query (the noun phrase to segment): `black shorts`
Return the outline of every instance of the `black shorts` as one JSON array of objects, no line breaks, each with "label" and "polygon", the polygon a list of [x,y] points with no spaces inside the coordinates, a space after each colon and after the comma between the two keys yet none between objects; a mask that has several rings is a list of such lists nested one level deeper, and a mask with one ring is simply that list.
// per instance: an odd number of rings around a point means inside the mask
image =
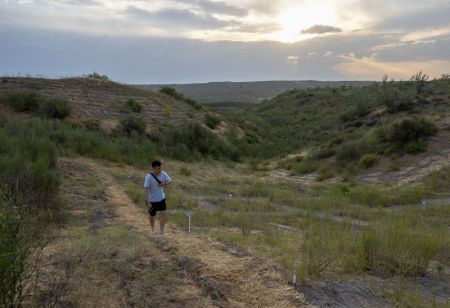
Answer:
[{"label": "black shorts", "polygon": [[148,209],[150,216],[155,216],[157,211],[165,211],[166,209],[166,200],[164,199],[158,202],[150,202],[151,206],[151,208],[149,207]]}]

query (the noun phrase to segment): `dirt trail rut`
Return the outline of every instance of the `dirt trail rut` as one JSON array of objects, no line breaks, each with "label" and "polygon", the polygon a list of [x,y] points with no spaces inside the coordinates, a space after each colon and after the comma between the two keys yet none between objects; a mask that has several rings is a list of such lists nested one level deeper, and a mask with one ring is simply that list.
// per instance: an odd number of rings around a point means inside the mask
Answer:
[{"label": "dirt trail rut", "polygon": [[[148,235],[149,241],[155,241],[163,257],[172,259],[184,267],[195,284],[212,300],[208,306],[233,307],[312,307],[304,301],[303,295],[290,286],[281,271],[277,270],[275,266],[264,262],[252,256],[237,254],[221,243],[211,238],[196,234],[188,234],[174,227],[168,226],[167,233],[164,237]],[[142,232],[149,233],[149,225],[147,217],[139,207],[135,205],[122,188],[109,173],[106,166],[102,166],[100,162],[83,158],[77,158],[69,160],[83,168],[89,168],[106,187],[106,195],[110,204],[114,209],[117,215],[114,219],[118,222],[130,225]]]}]

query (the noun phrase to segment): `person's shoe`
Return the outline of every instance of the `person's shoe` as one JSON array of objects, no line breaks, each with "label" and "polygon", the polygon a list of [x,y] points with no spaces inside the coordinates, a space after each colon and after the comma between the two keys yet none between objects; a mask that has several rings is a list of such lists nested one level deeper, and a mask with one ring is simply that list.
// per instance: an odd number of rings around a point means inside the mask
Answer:
[{"label": "person's shoe", "polygon": [[154,235],[155,234],[155,230],[154,229],[150,229],[150,235]]},{"label": "person's shoe", "polygon": [[164,236],[165,234],[166,233],[162,230],[160,230],[159,235]]}]

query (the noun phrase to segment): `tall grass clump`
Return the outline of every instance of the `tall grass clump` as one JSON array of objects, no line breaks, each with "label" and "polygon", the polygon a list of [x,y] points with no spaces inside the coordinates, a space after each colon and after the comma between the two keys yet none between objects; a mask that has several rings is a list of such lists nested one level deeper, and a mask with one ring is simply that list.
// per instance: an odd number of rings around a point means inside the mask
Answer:
[{"label": "tall grass clump", "polygon": [[380,271],[388,275],[415,276],[421,276],[425,274],[429,265],[431,260],[446,246],[445,231],[434,228],[430,228],[424,224],[417,222],[410,218],[392,217],[368,227],[359,234],[353,243],[352,252],[347,257],[347,265],[354,270],[363,271]]},{"label": "tall grass clump", "polygon": [[143,109],[142,105],[138,102],[133,99],[129,99],[122,103],[122,110],[125,112],[130,113],[132,112],[137,113],[141,113]]},{"label": "tall grass clump", "polygon": [[67,101],[62,99],[50,98],[51,99],[46,99],[42,105],[41,110],[40,110],[43,115],[49,118],[52,118],[63,119],[69,116],[71,112],[71,109]]},{"label": "tall grass clump", "polygon": [[129,136],[136,135],[142,135],[145,133],[146,129],[146,125],[145,120],[141,118],[133,115],[130,115],[120,120],[120,127],[123,132],[127,135]]},{"label": "tall grass clump", "polygon": [[8,192],[12,194],[20,194],[26,204],[41,206],[48,206],[52,199],[58,189],[59,181],[55,170],[57,157],[56,148],[48,138],[37,131],[33,131],[33,125],[28,125],[27,121],[17,121],[8,121],[5,126],[0,127],[0,182],[6,184]]},{"label": "tall grass clump", "polygon": [[319,276],[328,271],[337,267],[342,256],[344,247],[343,245],[348,242],[347,238],[349,233],[345,226],[341,226],[314,218],[310,216],[308,225],[304,229],[304,241],[300,251],[300,258],[301,262],[299,270],[300,277],[313,276]]},{"label": "tall grass clump", "polygon": [[29,236],[24,217],[25,214],[21,206],[8,194],[4,188],[0,190],[0,307],[12,307],[21,306],[23,300],[25,283],[26,283],[29,258],[31,253]]},{"label": "tall grass clump", "polygon": [[9,93],[8,92],[6,101],[8,105],[18,112],[34,112],[38,110],[42,101],[42,98],[38,92],[32,91],[13,91]]}]

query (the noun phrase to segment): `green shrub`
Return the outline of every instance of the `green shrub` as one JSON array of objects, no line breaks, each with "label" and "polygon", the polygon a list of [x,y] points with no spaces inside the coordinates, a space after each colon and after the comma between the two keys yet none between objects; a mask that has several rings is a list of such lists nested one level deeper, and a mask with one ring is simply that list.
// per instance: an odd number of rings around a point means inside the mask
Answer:
[{"label": "green shrub", "polygon": [[123,132],[125,132],[128,136],[135,135],[141,135],[145,133],[146,129],[146,124],[144,120],[142,118],[131,115],[124,118],[120,121],[120,125]]},{"label": "green shrub", "polygon": [[215,129],[217,126],[221,121],[219,118],[211,114],[207,113],[205,116],[205,122],[206,126],[207,126],[212,129]]},{"label": "green shrub", "polygon": [[[423,118],[415,119],[404,119],[396,122],[388,126],[381,127],[377,129],[376,133],[379,140],[392,146],[397,149],[406,150],[408,144],[422,142],[427,138],[435,134],[437,130],[434,124]],[[409,150],[414,152],[417,148],[424,148],[419,144],[411,145]]]},{"label": "green shrub", "polygon": [[138,113],[142,112],[143,108],[141,104],[133,99],[129,99],[123,103],[122,108],[125,112],[133,112]]},{"label": "green shrub", "polygon": [[171,117],[173,113],[173,111],[172,106],[168,105],[165,105],[164,108],[163,112],[166,117]]},{"label": "green shrub", "polygon": [[426,149],[426,143],[423,141],[425,140],[419,139],[421,140],[414,141],[407,143],[404,147],[406,153],[411,154],[417,154],[425,151]]},{"label": "green shrub", "polygon": [[163,87],[158,91],[161,93],[172,97],[178,100],[184,101],[186,103],[190,105],[194,108],[198,110],[202,109],[202,106],[199,104],[194,100],[193,99],[184,97],[184,95],[178,92],[177,91],[175,88],[169,87]]},{"label": "green shrub", "polygon": [[169,87],[161,87],[159,91],[160,93],[165,94],[179,100],[183,100],[184,98],[183,94],[179,93],[175,88]]},{"label": "green shrub", "polygon": [[377,270],[392,275],[412,276],[425,275],[430,262],[446,244],[444,232],[437,230],[430,230],[427,226],[420,224],[416,224],[413,219],[407,218],[395,218],[395,220],[382,221],[379,223],[362,231],[355,242],[354,251],[347,257],[354,260],[350,263],[357,269],[363,271]]},{"label": "green shrub", "polygon": [[421,71],[412,76],[410,79],[410,81],[414,82],[416,87],[417,93],[420,94],[424,91],[426,84],[429,78],[429,76]]},{"label": "green shrub", "polygon": [[41,113],[45,116],[50,118],[54,118],[63,119],[70,115],[71,111],[70,107],[67,101],[65,100],[58,99],[52,98],[54,99],[46,99],[43,104],[41,108]]},{"label": "green shrub", "polygon": [[394,88],[390,87],[390,88],[385,89],[382,93],[381,99],[387,108],[388,112],[393,113],[397,112],[411,110],[414,106],[414,101],[416,93],[415,89],[408,88],[402,89]]},{"label": "green shrub", "polygon": [[318,169],[318,174],[316,180],[319,181],[323,181],[334,177],[334,172],[333,168],[330,165],[326,165],[321,167]]},{"label": "green shrub", "polygon": [[31,252],[28,237],[28,231],[24,222],[24,218],[25,214],[22,210],[22,206],[13,200],[16,198],[9,197],[3,189],[0,189],[0,282],[0,307],[18,307],[22,306],[23,294],[26,283],[29,259]]},{"label": "green shrub", "polygon": [[213,133],[195,122],[186,122],[177,127],[170,127],[162,130],[156,135],[152,135],[153,140],[156,140],[165,149],[169,156],[183,160],[188,160],[202,157],[203,156],[211,156],[216,159],[227,158],[234,160],[239,160],[239,154],[236,148],[231,145],[227,144]]},{"label": "green shrub", "polygon": [[363,168],[369,168],[374,166],[379,158],[380,157],[376,154],[364,154],[359,161],[359,165]]},{"label": "green shrub", "polygon": [[34,112],[38,110],[40,106],[42,99],[39,93],[32,91],[14,91],[7,94],[7,101],[8,105],[12,107],[15,111],[20,112]]},{"label": "green shrub", "polygon": [[187,104],[191,105],[194,109],[199,110],[203,109],[202,108],[202,105],[201,105],[194,100],[190,98],[184,98],[184,100]]},{"label": "green shrub", "polygon": [[315,159],[325,159],[333,156],[336,154],[336,150],[333,147],[329,146],[324,146],[316,149],[311,153],[311,157]]},{"label": "green shrub", "polygon": [[376,105],[377,101],[373,97],[365,95],[360,94],[352,99],[353,104],[350,108],[339,116],[339,118],[342,122],[346,122],[358,119],[368,114],[375,105]]},{"label": "green shrub", "polygon": [[343,237],[344,233],[331,226],[326,226],[325,224],[313,223],[304,232],[304,242],[301,248],[301,262],[299,270],[300,277],[311,276],[319,276],[335,264],[339,259],[339,252],[341,243],[345,241]]},{"label": "green shrub", "polygon": [[311,173],[317,170],[318,166],[319,166],[319,162],[311,158],[308,158],[304,159],[297,164],[293,165],[292,169],[293,173],[298,174],[304,174]]},{"label": "green shrub", "polygon": [[87,78],[97,79],[100,80],[105,80],[103,81],[109,80],[109,77],[106,75],[95,72],[92,73],[87,75]]}]

